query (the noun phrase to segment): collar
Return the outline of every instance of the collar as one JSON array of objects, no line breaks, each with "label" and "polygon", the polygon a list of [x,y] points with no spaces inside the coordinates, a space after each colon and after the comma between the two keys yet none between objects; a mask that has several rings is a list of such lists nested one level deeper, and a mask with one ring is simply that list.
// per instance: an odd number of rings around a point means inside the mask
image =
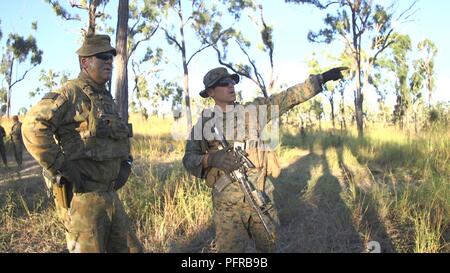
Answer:
[{"label": "collar", "polygon": [[82,70],[77,78],[86,83],[91,87],[94,92],[99,93],[109,93],[109,92],[106,87],[106,84],[101,84],[103,85],[98,84],[94,81],[92,79],[86,72],[83,71]]}]

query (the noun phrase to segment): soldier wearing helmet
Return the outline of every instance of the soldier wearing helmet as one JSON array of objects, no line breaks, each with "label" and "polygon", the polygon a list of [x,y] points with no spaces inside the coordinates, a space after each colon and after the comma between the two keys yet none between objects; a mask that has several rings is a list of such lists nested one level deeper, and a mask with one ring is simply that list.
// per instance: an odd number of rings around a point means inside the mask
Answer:
[{"label": "soldier wearing helmet", "polygon": [[[191,133],[190,138],[187,142],[183,162],[185,168],[193,175],[206,180],[206,184],[212,188],[213,216],[216,231],[215,244],[215,250],[219,252],[246,252],[247,244],[250,240],[258,252],[276,252],[276,238],[278,219],[276,208],[272,200],[274,187],[269,176],[276,177],[280,174],[280,167],[272,146],[268,145],[264,139],[264,132],[269,121],[282,115],[295,106],[308,100],[322,91],[322,85],[326,82],[332,80],[339,80],[344,76],[340,73],[347,68],[335,68],[318,75],[312,75],[303,83],[295,85],[282,92],[273,95],[268,98],[257,98],[253,101],[243,105],[236,102],[235,85],[239,83],[239,75],[231,74],[224,67],[218,67],[207,72],[203,79],[204,89],[198,94],[204,98],[213,98],[215,105],[214,109],[205,109]],[[242,169],[242,162],[235,152],[236,147],[243,149],[254,167],[249,169],[245,175],[253,184],[254,192],[263,197],[264,202],[271,206],[264,206],[267,210],[266,219],[271,221],[273,229],[269,230],[250,203],[238,182],[234,181],[230,173]],[[220,131],[230,147],[222,147],[221,143],[211,131]]]}]

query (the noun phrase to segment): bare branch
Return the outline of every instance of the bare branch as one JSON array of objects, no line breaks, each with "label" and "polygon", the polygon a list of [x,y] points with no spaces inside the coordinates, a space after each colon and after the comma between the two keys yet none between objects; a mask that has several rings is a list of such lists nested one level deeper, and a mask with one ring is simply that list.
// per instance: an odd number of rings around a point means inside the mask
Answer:
[{"label": "bare branch", "polygon": [[390,46],[395,43],[395,40],[393,40],[389,41],[389,39],[392,34],[394,30],[395,29],[391,29],[387,35],[382,46],[376,53],[372,59],[371,64],[375,63],[379,54],[381,54],[384,50]]},{"label": "bare branch", "polygon": [[151,33],[147,35],[143,38],[140,40],[135,44],[133,46],[130,50],[128,56],[129,57],[133,56],[132,55],[135,51],[139,45],[141,43],[145,41],[146,41],[150,40],[159,28],[160,26],[160,22],[158,22],[157,26],[155,28]]},{"label": "bare branch", "polygon": [[33,65],[30,69],[26,70],[20,79],[18,79],[13,83],[9,86],[9,90],[10,89],[16,84],[20,82],[25,79],[25,78],[28,73],[29,72],[35,68],[38,64],[34,64],[36,65]]},{"label": "bare branch", "polygon": [[181,45],[174,36],[170,35],[170,34],[166,28],[162,28],[165,33],[167,39],[176,44],[176,46],[180,49],[178,50],[183,50],[183,47]]},{"label": "bare branch", "polygon": [[207,45],[206,45],[201,48],[191,55],[191,56],[187,62],[187,64],[188,66],[191,60],[192,60],[194,56],[206,49],[212,46],[209,44]]},{"label": "bare branch", "polygon": [[261,75],[258,71],[255,63],[250,57],[248,53],[239,41],[236,40],[237,43],[241,49],[244,54],[246,55],[249,62],[252,66],[255,74],[258,85],[261,89],[263,93],[266,98],[268,97],[267,95],[266,86],[264,82],[264,80]]},{"label": "bare branch", "polygon": [[259,86],[259,83],[249,74],[242,71],[237,70],[231,63],[227,63],[222,59],[222,55],[220,51],[215,45],[211,45],[214,49],[216,52],[218,57],[218,61],[221,65],[225,66],[231,70],[235,73],[247,78]]}]

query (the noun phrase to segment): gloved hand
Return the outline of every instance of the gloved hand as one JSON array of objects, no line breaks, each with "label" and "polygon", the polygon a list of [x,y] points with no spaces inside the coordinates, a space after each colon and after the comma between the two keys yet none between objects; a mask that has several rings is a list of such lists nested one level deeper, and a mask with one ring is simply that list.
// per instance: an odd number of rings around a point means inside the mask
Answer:
[{"label": "gloved hand", "polygon": [[209,154],[208,157],[207,163],[208,167],[214,167],[222,170],[226,172],[227,173],[229,173],[241,167],[241,165],[238,159],[231,148],[226,148]]},{"label": "gloved hand", "polygon": [[322,72],[323,83],[325,83],[332,80],[335,81],[343,78],[342,71],[347,70],[348,70],[348,67],[338,67],[329,70],[323,73]]},{"label": "gloved hand", "polygon": [[61,176],[56,179],[56,183],[58,186],[62,186],[66,181],[71,182],[74,188],[74,192],[82,192],[81,186],[82,182],[81,176],[79,171],[76,169],[74,167],[69,161],[64,161],[63,163],[57,171],[57,176]]},{"label": "gloved hand", "polygon": [[114,189],[117,190],[123,187],[126,183],[131,173],[131,170],[133,159],[130,155],[128,159],[121,162],[121,164],[118,177],[115,182]]}]

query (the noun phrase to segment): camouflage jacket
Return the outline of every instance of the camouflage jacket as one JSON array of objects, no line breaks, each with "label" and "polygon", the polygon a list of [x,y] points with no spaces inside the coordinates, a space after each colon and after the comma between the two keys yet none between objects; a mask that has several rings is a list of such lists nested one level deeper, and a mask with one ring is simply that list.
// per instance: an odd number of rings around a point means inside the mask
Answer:
[{"label": "camouflage jacket", "polygon": [[22,135],[21,131],[22,123],[20,122],[15,122],[12,127],[11,129],[10,136],[11,141],[15,142],[13,143],[18,143],[22,141]]},{"label": "camouflage jacket", "polygon": [[46,94],[27,114],[24,120],[22,129],[24,143],[27,149],[40,165],[52,173],[56,173],[64,161],[68,160],[77,167],[83,180],[83,188],[88,191],[107,190],[118,176],[121,161],[129,156],[130,150],[129,137],[131,133],[126,123],[121,120],[112,97],[104,85],[99,85],[94,82],[84,73],[80,73],[77,79],[69,81],[59,90]]},{"label": "camouflage jacket", "polygon": [[[278,106],[278,118],[297,105],[310,99],[322,91],[322,79],[320,75],[312,75],[303,83],[293,86],[282,92],[273,95],[268,98],[257,98],[253,101],[243,106],[262,106],[267,110],[266,123],[261,124],[260,120],[263,116],[257,114],[258,122],[252,121],[248,117],[242,118],[235,117],[235,127],[243,122],[246,130],[255,126],[260,137],[264,126],[275,117],[271,116],[274,106]],[[219,143],[214,140],[209,140],[205,137],[203,129],[208,123],[212,116],[209,110],[204,110],[201,117],[191,131],[190,139],[186,142],[185,153],[183,159],[183,164],[187,170],[196,177],[206,179],[208,186],[212,187],[219,178],[224,177],[220,170],[213,168],[204,169],[202,165],[202,160],[206,153],[218,150]],[[261,142],[254,141],[245,145],[250,160],[254,163],[256,167],[255,171],[261,172],[264,175],[270,175],[277,176],[279,173],[279,168],[275,154],[261,148]],[[225,137],[231,146],[236,141],[246,141],[249,139],[241,139],[237,136],[231,139],[226,136]],[[223,113],[224,121],[228,113]],[[222,127],[226,129],[226,124]]]}]

